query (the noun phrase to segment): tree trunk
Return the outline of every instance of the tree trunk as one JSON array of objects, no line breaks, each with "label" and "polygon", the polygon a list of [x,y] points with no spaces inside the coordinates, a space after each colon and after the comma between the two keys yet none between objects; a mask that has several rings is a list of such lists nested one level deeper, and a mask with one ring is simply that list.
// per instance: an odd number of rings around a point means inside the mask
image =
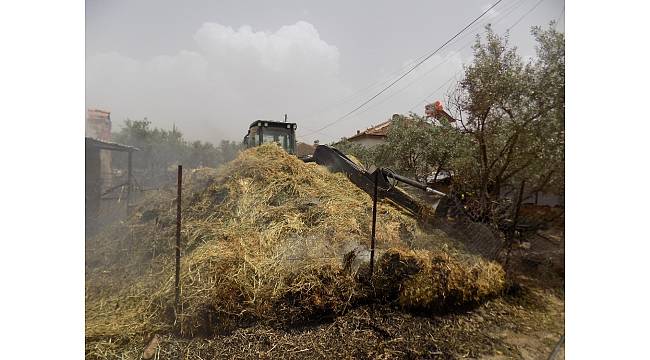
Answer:
[{"label": "tree trunk", "polygon": [[481,155],[481,184],[480,203],[480,207],[479,216],[481,220],[485,220],[487,218],[489,206],[489,196],[488,192],[489,172],[488,165],[487,152],[486,145],[482,134],[480,134],[478,138]]}]

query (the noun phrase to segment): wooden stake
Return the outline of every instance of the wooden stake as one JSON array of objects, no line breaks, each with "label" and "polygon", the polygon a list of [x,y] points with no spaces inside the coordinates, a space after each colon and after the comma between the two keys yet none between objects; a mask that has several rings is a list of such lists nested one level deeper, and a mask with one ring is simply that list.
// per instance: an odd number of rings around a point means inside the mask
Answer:
[{"label": "wooden stake", "polygon": [[175,282],[175,308],[176,316],[178,319],[178,314],[180,302],[180,250],[181,228],[181,216],[182,218],[181,209],[182,185],[182,165],[178,165],[177,186],[177,210],[176,243],[176,247]]},{"label": "wooden stake", "polygon": [[370,274],[372,277],[374,270],[374,262],[375,244],[376,222],[377,198],[378,177],[379,175],[380,169],[375,170],[374,182],[373,205],[372,227],[371,236],[371,242],[370,265]]}]

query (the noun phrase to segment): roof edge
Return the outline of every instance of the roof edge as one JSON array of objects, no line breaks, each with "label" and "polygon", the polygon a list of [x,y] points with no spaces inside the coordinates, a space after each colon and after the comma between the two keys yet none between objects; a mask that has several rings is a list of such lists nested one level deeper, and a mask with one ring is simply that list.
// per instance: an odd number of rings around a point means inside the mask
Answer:
[{"label": "roof edge", "polygon": [[124,151],[132,152],[133,151],[140,151],[139,148],[122,144],[100,140],[92,137],[85,137],[85,144],[88,145],[93,146],[97,148],[105,150]]}]

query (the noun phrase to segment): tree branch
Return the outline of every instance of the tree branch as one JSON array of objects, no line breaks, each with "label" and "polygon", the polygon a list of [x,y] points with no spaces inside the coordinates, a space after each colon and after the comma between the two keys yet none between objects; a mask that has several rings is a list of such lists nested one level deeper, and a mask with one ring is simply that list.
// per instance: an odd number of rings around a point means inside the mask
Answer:
[{"label": "tree branch", "polygon": [[511,173],[508,174],[503,176],[502,178],[504,181],[510,178],[516,174],[523,170],[529,166],[533,163],[533,159],[529,159],[527,162],[518,168],[514,169]]},{"label": "tree branch", "polygon": [[497,161],[501,158],[506,150],[508,150],[508,162],[510,157],[510,156],[514,147],[515,142],[516,144],[516,138],[518,138],[519,134],[520,133],[516,132],[509,137],[504,146],[499,152],[499,155],[494,159],[493,160],[490,165],[490,169],[495,165]]},{"label": "tree branch", "polygon": [[544,189],[548,184],[553,175],[556,171],[556,169],[552,169],[547,173],[545,174],[541,183],[540,183],[534,188],[529,192],[528,196],[536,192],[544,190]]},{"label": "tree branch", "polygon": [[510,164],[511,159],[514,152],[515,146],[516,143],[519,136],[519,132],[515,132],[515,134],[513,134],[513,140],[506,156],[506,159],[497,176],[502,177],[505,172]]}]

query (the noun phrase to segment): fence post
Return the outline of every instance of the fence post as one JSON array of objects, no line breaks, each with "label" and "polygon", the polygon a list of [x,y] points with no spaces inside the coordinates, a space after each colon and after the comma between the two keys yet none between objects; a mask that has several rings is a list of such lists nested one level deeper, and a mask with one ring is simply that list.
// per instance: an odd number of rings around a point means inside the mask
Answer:
[{"label": "fence post", "polygon": [[378,168],[375,172],[374,181],[373,204],[372,228],[371,233],[371,242],[370,265],[370,275],[372,276],[374,272],[374,262],[375,244],[376,222],[377,199],[378,181],[378,177],[381,170]]},{"label": "fence post", "polygon": [[176,230],[175,265],[175,311],[176,317],[178,320],[178,315],[180,300],[180,249],[181,227],[181,208],[182,186],[182,165],[178,165],[177,186],[177,203]]},{"label": "fence post", "polygon": [[516,202],[513,207],[512,218],[512,225],[511,227],[506,235],[506,241],[507,249],[506,260],[504,266],[505,270],[508,271],[509,262],[511,254],[515,236],[516,228],[518,222],[519,214],[523,198],[523,194],[525,185],[525,181],[521,180],[520,187],[518,194]]},{"label": "fence post", "polygon": [[127,216],[129,216],[131,211],[131,196],[133,184],[132,171],[132,151],[128,150],[128,156],[127,179],[127,185],[126,208],[126,212]]}]

